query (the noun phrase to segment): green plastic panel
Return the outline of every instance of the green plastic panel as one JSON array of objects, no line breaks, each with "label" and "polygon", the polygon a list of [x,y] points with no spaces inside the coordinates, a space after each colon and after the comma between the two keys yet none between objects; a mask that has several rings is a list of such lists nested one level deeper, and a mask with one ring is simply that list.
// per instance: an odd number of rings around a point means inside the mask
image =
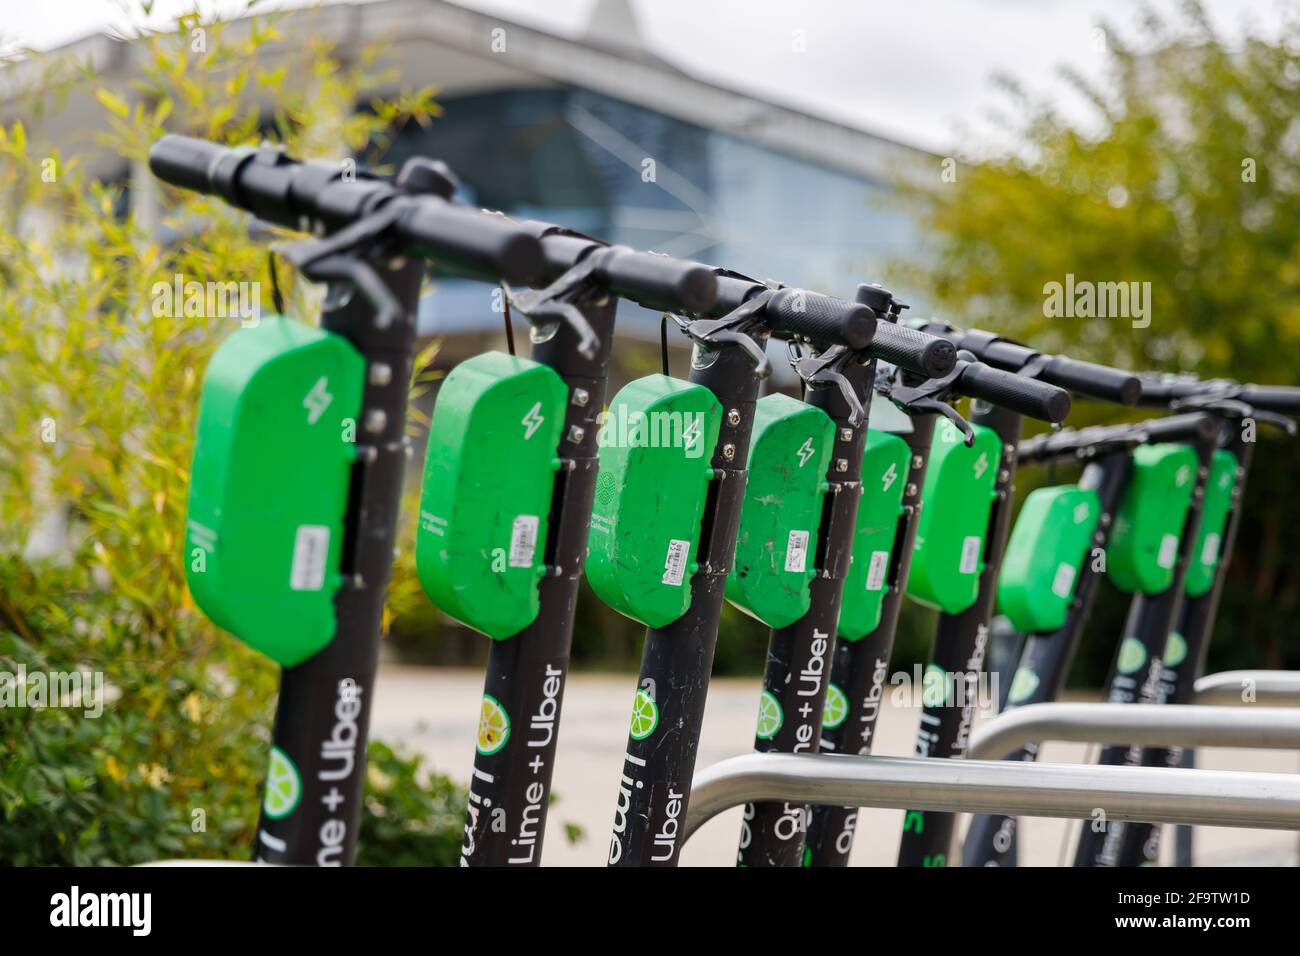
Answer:
[{"label": "green plastic panel", "polygon": [[1171,585],[1177,559],[1181,534],[1191,503],[1198,466],[1196,454],[1190,446],[1182,444],[1141,445],[1134,451],[1132,475],[1116,518],[1107,549],[1107,572],[1113,584],[1122,591],[1129,593],[1159,594]]},{"label": "green plastic panel", "polygon": [[742,509],[733,568],[726,582],[726,599],[771,628],[785,627],[804,617],[810,605],[809,584],[816,573],[814,563],[826,484],[825,477],[834,442],[834,422],[820,409],[776,392],[757,401],[747,468],[748,478]]},{"label": "green plastic panel", "polygon": [[960,433],[946,418],[935,430],[926,477],[921,496],[921,509],[906,594],[915,601],[953,615],[966,609],[976,600],[983,553],[1001,455],[1001,442],[994,430],[974,424],[975,442],[967,448]]},{"label": "green plastic panel", "polygon": [[910,448],[899,435],[868,428],[862,467],[863,495],[859,505],[856,529],[852,547],[852,561],[846,576],[839,620],[839,637],[851,641],[858,640],[875,630],[880,621],[883,600],[888,584],[890,567],[910,464]]},{"label": "green plastic panel", "polygon": [[1218,449],[1213,455],[1207,480],[1200,528],[1185,582],[1185,594],[1195,597],[1207,593],[1213,584],[1220,558],[1223,534],[1232,505],[1237,481],[1238,462],[1236,456],[1224,449]]},{"label": "green plastic panel", "polygon": [[556,451],[563,427],[568,390],[560,376],[547,365],[499,352],[487,352],[461,363],[448,375],[439,392],[430,428],[423,474],[415,563],[422,586],[434,604],[451,617],[497,640],[512,637],[537,617],[550,508],[558,459]]},{"label": "green plastic panel", "polygon": [[599,437],[599,462],[586,568],[588,580],[598,597],[614,609],[650,627],[662,627],[681,616],[690,605],[690,581],[695,572],[701,526],[712,472],[711,461],[721,424],[721,406],[708,388],[657,374],[630,382],[613,398]]},{"label": "green plastic panel", "polygon": [[1009,538],[998,582],[998,601],[1001,610],[1019,633],[1037,633],[1054,631],[1063,626],[1072,600],[1079,573],[1089,555],[1089,547],[1100,516],[1101,503],[1095,491],[1069,485],[1035,490],[1027,496]]},{"label": "green plastic panel", "polygon": [[330,643],[336,628],[333,598],[341,584],[340,561],[356,426],[363,399],[365,360],[344,338],[278,315],[236,332],[217,349],[206,371],[201,395],[186,528],[187,581],[195,602],[214,622],[287,668],[306,660]]}]

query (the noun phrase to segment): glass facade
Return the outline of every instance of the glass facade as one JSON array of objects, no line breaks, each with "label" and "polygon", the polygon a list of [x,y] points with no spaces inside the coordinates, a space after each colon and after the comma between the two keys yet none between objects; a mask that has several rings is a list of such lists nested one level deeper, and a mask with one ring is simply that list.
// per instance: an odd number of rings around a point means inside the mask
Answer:
[{"label": "glass facade", "polygon": [[[848,297],[858,282],[877,279],[882,259],[914,244],[915,231],[904,214],[881,203],[890,187],[608,97],[579,89],[520,89],[442,100],[444,115],[427,128],[414,126],[399,133],[385,160],[395,167],[413,153],[445,160],[463,182],[461,199],[519,217],[555,222],[608,241],[723,265],[743,273]],[[444,335],[491,329],[501,318],[491,311],[483,284],[435,276],[436,292],[421,304],[421,332]],[[620,327],[627,332],[655,335],[657,315],[626,305],[620,313]]]}]

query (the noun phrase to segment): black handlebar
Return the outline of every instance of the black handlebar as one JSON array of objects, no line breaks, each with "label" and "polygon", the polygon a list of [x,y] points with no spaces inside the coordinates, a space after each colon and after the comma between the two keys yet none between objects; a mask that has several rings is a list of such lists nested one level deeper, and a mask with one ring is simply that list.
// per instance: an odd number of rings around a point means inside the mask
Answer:
[{"label": "black handlebar", "polygon": [[959,348],[969,351],[986,364],[1005,371],[1018,372],[1035,360],[1041,360],[1041,366],[1033,374],[1040,380],[1091,398],[1131,405],[1137,402],[1142,391],[1142,383],[1134,373],[1097,364],[1044,353],[986,331],[975,329],[965,331],[933,323],[925,326],[925,330],[948,337]]},{"label": "black handlebar", "polygon": [[1025,416],[1057,424],[1068,415],[1071,405],[1069,393],[1054,385],[1028,377],[1017,375],[977,362],[958,360],[959,371],[954,385],[963,393]]},{"label": "black handlebar", "polygon": [[949,340],[890,322],[880,322],[870,345],[867,350],[870,354],[907,370],[931,378],[942,378],[952,371],[957,361],[957,349]]},{"label": "black handlebar", "polygon": [[295,161],[274,148],[229,148],[198,139],[167,134],[150,149],[150,167],[160,179],[183,188],[216,195],[266,221],[298,230],[332,234],[384,208],[396,217],[389,229],[394,236],[431,258],[469,275],[521,283],[533,282],[543,270],[543,255],[539,241],[511,220],[497,214],[451,204],[446,181],[437,179],[433,164],[423,167],[419,191],[359,172],[346,178],[343,164]]},{"label": "black handlebar", "polygon": [[1142,379],[1140,404],[1155,407],[1165,407],[1177,402],[1195,398],[1215,398],[1234,399],[1258,409],[1284,415],[1300,414],[1300,388],[1286,386],[1242,385],[1224,379],[1204,380],[1185,375],[1165,377],[1150,376]]},{"label": "black handlebar", "polygon": [[1202,412],[1194,412],[1134,423],[1071,429],[1036,436],[1020,441],[1018,448],[1018,458],[1023,463],[1064,459],[1092,453],[1101,453],[1142,444],[1205,441],[1213,438],[1218,426],[1213,416]]}]

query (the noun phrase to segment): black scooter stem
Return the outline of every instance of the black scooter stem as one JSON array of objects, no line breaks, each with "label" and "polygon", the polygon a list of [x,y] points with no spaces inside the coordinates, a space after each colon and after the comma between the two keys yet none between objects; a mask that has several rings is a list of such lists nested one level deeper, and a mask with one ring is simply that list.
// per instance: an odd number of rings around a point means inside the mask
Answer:
[{"label": "black scooter stem", "polygon": [[381,281],[401,304],[405,320],[377,328],[376,309],[364,295],[355,294],[322,315],[321,327],[346,338],[366,359],[368,368],[360,420],[365,426],[353,475],[344,528],[344,573],[360,584],[341,588],[335,596],[336,632],[329,644],[311,659],[282,671],[272,741],[299,769],[302,791],[297,811],[279,820],[262,813],[255,840],[254,859],[266,862],[305,865],[349,865],[354,861],[366,771],[366,747],[385,598],[397,536],[402,485],[409,457],[405,426],[415,341],[415,321],[424,263],[417,259],[376,259],[371,262]]},{"label": "black scooter stem", "polygon": [[[1178,617],[1184,599],[1184,585],[1199,530],[1210,462],[1216,443],[1215,439],[1199,439],[1191,443],[1197,455],[1198,466],[1191,504],[1181,532],[1173,576],[1169,587],[1157,595],[1134,594],[1121,639],[1117,645],[1106,687],[1106,701],[1113,703],[1155,704],[1163,671],[1162,660],[1170,631]],[[1114,866],[1118,864],[1120,844],[1129,825],[1123,821],[1111,821],[1099,816],[1084,823],[1076,849],[1074,866]],[[1102,765],[1137,765],[1141,762],[1142,748],[1107,744],[1102,750],[1098,763]],[[1131,637],[1141,645],[1145,656],[1145,670],[1129,676],[1118,667],[1125,637]]]},{"label": "black scooter stem", "polygon": [[[778,702],[783,715],[777,734],[771,738],[755,737],[754,748],[758,752],[818,753],[822,719],[844,585],[850,562],[858,509],[863,492],[861,473],[868,423],[850,424],[853,411],[836,389],[818,388],[809,390],[805,401],[824,410],[835,425],[835,440],[826,473],[827,489],[818,533],[819,553],[813,564],[818,573],[809,584],[809,609],[796,623],[771,630],[763,682],[764,690]],[[804,854],[807,807],[801,803],[767,802],[745,805],[737,863],[743,866],[799,866]],[[869,409],[876,366],[873,360],[864,365],[854,363],[843,370],[864,408]]]},{"label": "black scooter stem", "polygon": [[[837,727],[821,729],[820,750],[827,753],[870,755],[876,723],[884,700],[889,666],[915,542],[921,499],[936,421],[933,414],[912,414],[912,430],[901,434],[910,449],[910,467],[906,476],[902,506],[889,563],[889,577],[881,606],[881,618],[875,629],[857,641],[837,640],[831,667],[830,681],[843,690],[848,702],[847,716]],[[858,807],[812,806],[806,841],[805,864],[812,866],[847,866],[858,816]]]},{"label": "black scooter stem", "polygon": [[[965,757],[974,713],[975,694],[982,672],[996,592],[996,582],[1009,535],[1016,453],[1023,422],[1022,416],[995,406],[982,406],[972,414],[972,421],[993,429],[1001,440],[1003,452],[998,468],[977,597],[969,607],[957,614],[940,613],[930,661],[946,673],[956,674],[966,687],[964,707],[923,705],[915,752],[917,756],[960,758]],[[905,815],[898,859],[899,866],[945,866],[952,848],[955,814],[910,810]]]},{"label": "black scooter stem", "polygon": [[[1184,638],[1185,652],[1181,660],[1175,663],[1162,662],[1162,675],[1157,698],[1158,703],[1184,704],[1192,702],[1195,679],[1203,675],[1211,637],[1229,565],[1233,555],[1242,512],[1246,482],[1254,452],[1255,443],[1242,441],[1242,432],[1238,427],[1226,447],[1237,459],[1237,477],[1229,513],[1221,541],[1219,560],[1210,589],[1199,596],[1185,596],[1174,631]],[[1154,865],[1158,859],[1162,825],[1158,823],[1130,823],[1121,841],[1118,866]],[[1142,766],[1175,767],[1183,764],[1183,748],[1149,748],[1143,752]]]},{"label": "black scooter stem", "polygon": [[[1000,712],[1057,699],[1062,689],[1104,573],[1093,558],[1097,551],[1106,547],[1114,518],[1131,475],[1131,452],[1125,449],[1111,451],[1086,466],[1077,485],[1097,492],[1101,508],[1087,559],[1080,569],[1064,624],[1056,631],[1027,634],[1016,671],[1028,671],[1037,678],[1029,695],[1015,702],[1005,701]],[[973,817],[963,843],[962,866],[1013,866],[1017,823],[1016,817],[983,814]],[[1031,762],[1037,759],[1039,743],[1031,743],[1001,759]]]},{"label": "black scooter stem", "polygon": [[711,466],[714,471],[701,537],[700,568],[691,579],[691,603],[685,614],[662,628],[648,628],[638,683],[658,704],[661,730],[641,741],[629,735],[618,791],[617,804],[608,860],[610,866],[675,866],[678,861],[727,577],[733,563],[742,500],[747,479],[746,465],[760,383],[750,356],[734,346],[716,351],[707,365],[699,361],[700,349],[694,352],[690,381],[710,388],[725,411]]},{"label": "black scooter stem", "polygon": [[554,483],[544,564],[550,571],[538,584],[539,610],[534,622],[508,639],[490,641],[484,691],[519,719],[519,731],[510,735],[499,749],[487,755],[476,749],[461,862],[470,866],[537,866],[541,860],[579,588],[585,555],[598,463],[597,447],[598,417],[603,410],[617,301],[610,295],[588,297],[577,305],[600,343],[595,355],[583,357],[577,332],[563,323],[554,336],[533,344],[530,358],[557,370],[570,395],[558,452],[563,465]]}]

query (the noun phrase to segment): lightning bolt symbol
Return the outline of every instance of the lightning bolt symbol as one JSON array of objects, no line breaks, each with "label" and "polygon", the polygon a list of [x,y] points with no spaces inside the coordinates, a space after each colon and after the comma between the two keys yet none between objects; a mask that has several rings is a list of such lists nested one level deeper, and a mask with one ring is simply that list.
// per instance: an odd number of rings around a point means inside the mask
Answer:
[{"label": "lightning bolt symbol", "polygon": [[682,433],[684,449],[687,453],[691,452],[701,437],[702,415],[695,415],[690,417],[689,421]]},{"label": "lightning bolt symbol", "polygon": [[332,402],[334,396],[328,391],[328,379],[322,375],[303,399],[302,406],[308,410],[308,423],[314,425],[324,413]]},{"label": "lightning bolt symbol", "polygon": [[546,419],[540,414],[541,402],[539,401],[532,406],[521,420],[521,424],[525,427],[525,440],[529,440],[541,426]]},{"label": "lightning bolt symbol", "polygon": [[801,469],[812,456],[815,452],[812,442],[812,438],[808,437],[797,452]]},{"label": "lightning bolt symbol", "polygon": [[891,463],[882,476],[882,490],[887,492],[898,477],[897,472],[896,464]]},{"label": "lightning bolt symbol", "polygon": [[976,479],[979,479],[988,467],[988,458],[987,453],[981,453],[974,466],[974,474]]}]

